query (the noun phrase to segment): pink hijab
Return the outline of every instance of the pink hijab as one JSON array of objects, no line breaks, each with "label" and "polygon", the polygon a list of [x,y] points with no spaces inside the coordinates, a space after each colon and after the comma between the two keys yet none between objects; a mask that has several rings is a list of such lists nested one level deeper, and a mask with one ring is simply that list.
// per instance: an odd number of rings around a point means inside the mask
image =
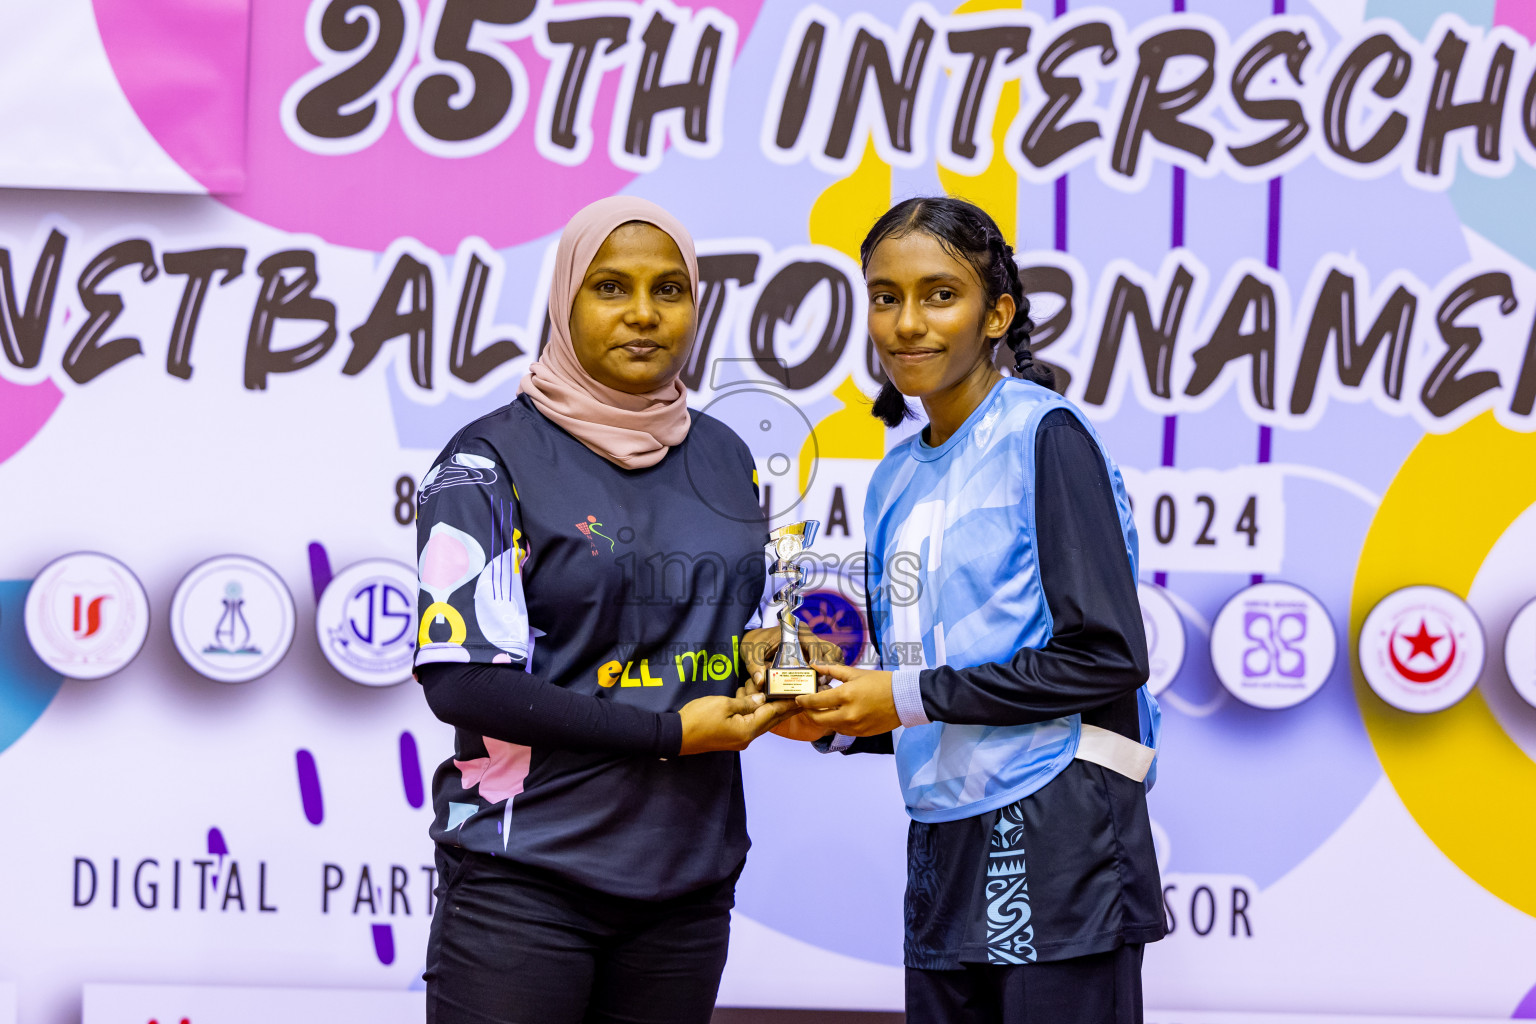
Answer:
[{"label": "pink hijab", "polygon": [[653,466],[686,437],[691,421],[686,403],[686,389],[676,377],[652,392],[636,395],[618,391],[598,382],[581,366],[575,354],[569,324],[573,301],[595,256],[612,231],[624,223],[639,221],[657,226],[675,241],[687,267],[693,299],[698,300],[698,270],[693,240],[683,225],[658,205],[638,197],[616,196],[596,201],[578,212],[564,229],[558,245],[549,296],[550,338],[538,361],[531,364],[519,387],[543,414],[602,457],[627,470]]}]

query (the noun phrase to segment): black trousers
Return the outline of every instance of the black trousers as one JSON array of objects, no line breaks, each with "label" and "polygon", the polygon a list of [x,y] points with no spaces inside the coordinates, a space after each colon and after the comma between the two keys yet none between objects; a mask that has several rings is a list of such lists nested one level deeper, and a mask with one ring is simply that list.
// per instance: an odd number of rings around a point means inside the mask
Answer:
[{"label": "black trousers", "polygon": [[635,900],[600,893],[548,872],[487,855],[439,848],[440,889],[427,949],[427,1024],[709,1024],[726,955],[737,871],[716,885],[666,901]]},{"label": "black trousers", "polygon": [[906,1018],[909,1024],[1141,1024],[1143,1017],[1141,984],[1142,944],[1125,944],[1113,951],[1057,961],[1016,965],[968,964],[958,970],[906,970]]}]

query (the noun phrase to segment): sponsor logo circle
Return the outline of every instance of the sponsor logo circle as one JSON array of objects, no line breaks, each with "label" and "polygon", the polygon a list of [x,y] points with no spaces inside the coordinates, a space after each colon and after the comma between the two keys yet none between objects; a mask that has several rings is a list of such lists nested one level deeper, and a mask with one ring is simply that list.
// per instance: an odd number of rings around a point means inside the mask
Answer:
[{"label": "sponsor logo circle", "polygon": [[226,683],[246,682],[262,676],[282,660],[292,641],[296,624],[293,598],[280,576],[265,564],[246,556],[228,555],[209,559],[190,570],[175,590],[170,613],[170,629],[175,646],[187,664],[204,677]]},{"label": "sponsor logo circle", "polygon": [[1246,588],[1227,601],[1213,623],[1211,635],[1211,660],[1217,677],[1231,694],[1252,707],[1273,710],[1297,706],[1317,692],[1332,672],[1337,656],[1337,636],[1329,613],[1313,595],[1292,583],[1266,581]]},{"label": "sponsor logo circle", "polygon": [[100,553],[82,552],[62,556],[42,568],[30,587],[24,605],[24,627],[31,647],[42,662],[59,674],[76,679],[99,679],[121,670],[139,654],[149,629],[149,609],[145,589],[133,573],[119,561]]},{"label": "sponsor logo circle", "polygon": [[1157,584],[1138,583],[1137,591],[1147,643],[1149,659],[1149,677],[1146,685],[1150,694],[1156,696],[1169,687],[1179,674],[1185,658],[1187,637],[1182,617],[1164,589]]},{"label": "sponsor logo circle", "polygon": [[1456,595],[1437,587],[1420,585],[1403,588],[1382,599],[1367,616],[1359,635],[1359,657],[1362,673],[1371,689],[1389,704],[1401,710],[1416,713],[1429,713],[1447,709],[1465,697],[1477,682],[1484,664],[1485,640],[1481,624],[1468,604]]},{"label": "sponsor logo circle", "polygon": [[388,559],[370,559],[353,564],[330,580],[317,605],[316,630],[321,651],[336,671],[353,682],[370,686],[390,686],[410,679],[416,639],[416,573],[408,566]]},{"label": "sponsor logo circle", "polygon": [[1536,707],[1536,600],[1532,600],[1519,610],[1509,626],[1504,647],[1504,657],[1507,674],[1515,690],[1528,703]]}]

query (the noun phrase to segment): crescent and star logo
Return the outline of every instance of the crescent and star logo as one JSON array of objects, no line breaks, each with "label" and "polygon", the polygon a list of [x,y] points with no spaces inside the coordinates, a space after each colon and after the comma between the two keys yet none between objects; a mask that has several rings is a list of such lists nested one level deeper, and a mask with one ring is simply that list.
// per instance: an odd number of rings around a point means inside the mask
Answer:
[{"label": "crescent and star logo", "polygon": [[1419,585],[1404,588],[1384,597],[1367,616],[1359,635],[1360,669],[1371,689],[1387,703],[1409,713],[1431,713],[1448,709],[1467,695],[1476,684],[1483,668],[1485,640],[1481,624],[1471,607],[1457,595],[1437,587]]},{"label": "crescent and star logo", "polygon": [[[1447,674],[1455,662],[1458,650],[1454,632],[1446,625],[1442,625],[1443,632],[1437,635],[1430,632],[1427,616],[1421,615],[1417,633],[1405,636],[1400,626],[1392,631],[1387,647],[1390,663],[1404,679],[1417,684],[1431,684],[1437,682]],[[1435,649],[1442,642],[1448,643],[1443,658],[1436,659]],[[1416,669],[1409,666],[1414,663],[1430,665],[1427,669]],[[1407,645],[1406,659],[1398,657],[1403,644]]]}]

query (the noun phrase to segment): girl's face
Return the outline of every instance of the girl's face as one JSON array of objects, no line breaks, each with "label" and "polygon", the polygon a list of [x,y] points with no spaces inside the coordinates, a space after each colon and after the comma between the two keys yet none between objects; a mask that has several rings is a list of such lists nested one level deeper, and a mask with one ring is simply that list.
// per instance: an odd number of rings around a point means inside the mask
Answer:
[{"label": "girl's face", "polygon": [[596,253],[573,301],[569,323],[575,355],[582,366],[596,381],[621,392],[639,395],[656,389],[678,376],[695,335],[695,309],[687,268],[675,241],[665,232],[650,223],[629,222],[615,229]]},{"label": "girl's face", "polygon": [[988,303],[984,287],[970,263],[949,253],[932,235],[916,231],[882,240],[871,255],[865,274],[869,299],[868,328],[887,376],[904,396],[922,399],[950,389],[981,368],[990,368],[992,341],[1004,337],[1015,313],[1013,296],[1003,294],[996,303]]}]

